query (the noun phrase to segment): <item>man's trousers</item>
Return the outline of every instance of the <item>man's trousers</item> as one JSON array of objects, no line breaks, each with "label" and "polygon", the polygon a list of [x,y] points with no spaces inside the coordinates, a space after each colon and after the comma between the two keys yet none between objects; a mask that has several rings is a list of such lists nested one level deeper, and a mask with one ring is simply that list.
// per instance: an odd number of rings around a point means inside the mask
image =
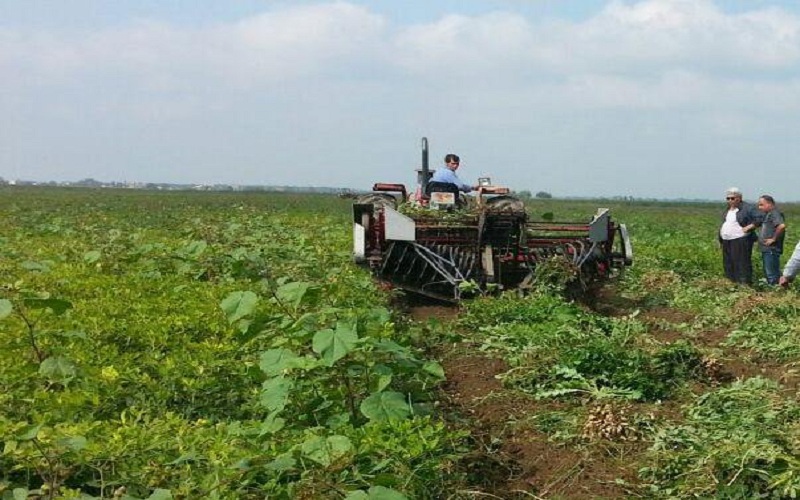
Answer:
[{"label": "man's trousers", "polygon": [[721,240],[722,245],[723,263],[726,277],[732,281],[744,284],[752,284],[752,250],[754,241],[749,235],[731,240]]}]

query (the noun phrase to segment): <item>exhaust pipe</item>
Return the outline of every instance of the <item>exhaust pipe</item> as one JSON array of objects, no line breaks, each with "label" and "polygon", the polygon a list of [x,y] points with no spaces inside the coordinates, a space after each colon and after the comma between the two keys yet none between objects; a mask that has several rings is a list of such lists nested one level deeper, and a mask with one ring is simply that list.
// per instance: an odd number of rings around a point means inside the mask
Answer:
[{"label": "exhaust pipe", "polygon": [[429,156],[428,141],[427,137],[422,137],[422,166],[420,184],[421,186],[422,196],[427,199],[427,187],[430,176],[429,161]]}]

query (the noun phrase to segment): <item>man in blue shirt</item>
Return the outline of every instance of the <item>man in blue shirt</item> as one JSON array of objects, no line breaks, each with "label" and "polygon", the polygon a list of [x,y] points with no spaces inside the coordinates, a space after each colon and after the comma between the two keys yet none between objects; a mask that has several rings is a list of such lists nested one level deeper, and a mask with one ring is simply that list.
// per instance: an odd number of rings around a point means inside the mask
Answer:
[{"label": "man in blue shirt", "polygon": [[445,157],[445,168],[441,168],[436,170],[431,178],[431,182],[436,182],[454,184],[462,192],[467,193],[478,187],[474,186],[470,186],[459,179],[455,172],[459,168],[460,162],[458,155],[452,154],[447,154]]}]

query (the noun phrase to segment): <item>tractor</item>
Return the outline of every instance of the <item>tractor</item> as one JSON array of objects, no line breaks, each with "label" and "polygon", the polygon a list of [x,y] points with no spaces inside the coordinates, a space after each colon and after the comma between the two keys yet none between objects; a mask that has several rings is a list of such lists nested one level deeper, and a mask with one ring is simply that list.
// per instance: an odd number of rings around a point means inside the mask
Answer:
[{"label": "tractor", "polygon": [[472,295],[515,289],[522,292],[533,287],[538,275],[537,268],[556,263],[571,270],[570,284],[586,290],[596,287],[625,267],[632,265],[633,253],[626,225],[613,222],[608,209],[601,208],[584,222],[531,221],[522,201],[512,195],[507,187],[493,186],[489,178],[480,178],[474,198],[458,192],[455,186],[432,182],[428,159],[428,140],[422,138],[422,166],[417,171],[417,185],[414,193],[409,193],[404,184],[375,183],[371,192],[358,197],[353,206],[353,256],[355,263],[370,269],[377,278],[405,291],[447,302],[455,302]]}]

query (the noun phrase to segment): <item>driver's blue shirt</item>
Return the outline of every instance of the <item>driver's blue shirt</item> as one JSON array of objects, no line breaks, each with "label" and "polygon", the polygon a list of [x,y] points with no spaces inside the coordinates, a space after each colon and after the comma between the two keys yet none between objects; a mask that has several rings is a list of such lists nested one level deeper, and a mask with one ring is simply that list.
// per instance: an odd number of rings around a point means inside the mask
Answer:
[{"label": "driver's blue shirt", "polygon": [[472,191],[472,187],[460,180],[456,174],[450,169],[446,167],[443,167],[435,170],[431,179],[432,182],[450,183],[456,185],[460,191],[462,191],[466,193]]}]

